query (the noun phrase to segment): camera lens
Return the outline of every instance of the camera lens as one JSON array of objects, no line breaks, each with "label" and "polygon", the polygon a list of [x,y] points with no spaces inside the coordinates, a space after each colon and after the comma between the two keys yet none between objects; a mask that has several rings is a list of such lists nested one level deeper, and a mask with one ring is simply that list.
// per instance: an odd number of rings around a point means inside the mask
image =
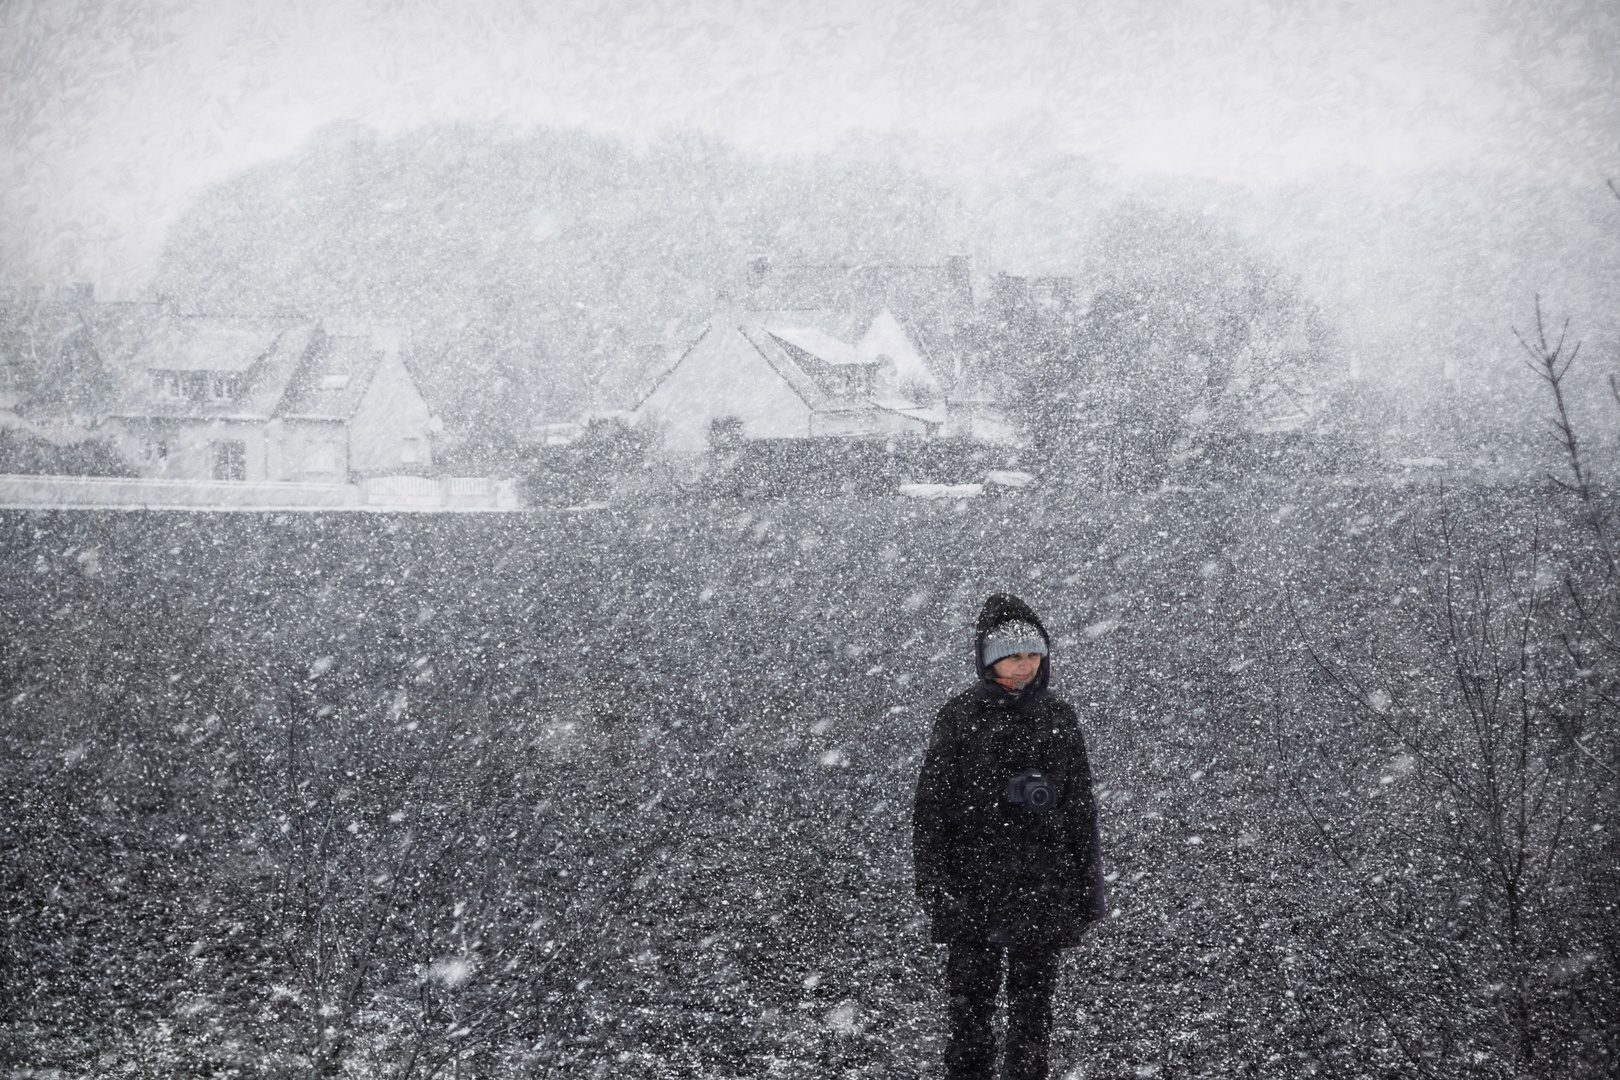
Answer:
[{"label": "camera lens", "polygon": [[1007,794],[1009,801],[1035,813],[1044,813],[1054,808],[1058,798],[1058,788],[1054,781],[1031,768],[1015,776],[1009,782]]}]

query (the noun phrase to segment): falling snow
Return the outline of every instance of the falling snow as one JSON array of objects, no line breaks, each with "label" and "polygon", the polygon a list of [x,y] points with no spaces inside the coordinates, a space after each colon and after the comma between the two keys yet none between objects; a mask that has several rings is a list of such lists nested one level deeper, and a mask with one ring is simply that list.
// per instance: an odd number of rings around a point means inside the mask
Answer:
[{"label": "falling snow", "polygon": [[1229,4],[959,5],[624,5],[14,0],[0,15],[0,1065],[20,1077],[936,1077],[948,1032],[942,954],[913,884],[912,803],[936,711],[975,678],[971,622],[989,592],[1017,593],[1050,629],[1053,685],[1080,717],[1099,809],[1108,915],[1063,955],[1054,1009],[1051,1077],[1606,1077],[1620,1070],[1620,574],[1615,457],[1620,450],[1620,117],[1620,20],[1602,3]]}]

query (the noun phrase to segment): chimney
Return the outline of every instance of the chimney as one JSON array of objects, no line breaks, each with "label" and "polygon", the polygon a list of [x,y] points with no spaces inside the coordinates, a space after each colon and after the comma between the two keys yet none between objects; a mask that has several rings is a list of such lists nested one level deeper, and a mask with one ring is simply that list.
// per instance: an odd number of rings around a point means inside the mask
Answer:
[{"label": "chimney", "polygon": [[751,256],[748,261],[748,271],[747,284],[752,291],[763,287],[769,275],[771,267],[771,259],[769,255],[760,254]]},{"label": "chimney", "polygon": [[756,254],[748,258],[745,284],[740,298],[741,306],[756,309],[770,305],[766,303],[771,275],[772,263],[771,256],[764,254]]}]

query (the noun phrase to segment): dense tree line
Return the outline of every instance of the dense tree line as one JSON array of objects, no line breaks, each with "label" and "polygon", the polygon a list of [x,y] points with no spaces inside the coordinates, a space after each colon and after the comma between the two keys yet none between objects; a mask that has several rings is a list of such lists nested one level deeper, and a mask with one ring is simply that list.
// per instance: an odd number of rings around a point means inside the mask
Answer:
[{"label": "dense tree line", "polygon": [[1318,453],[1330,453],[1330,418],[1320,415],[1333,381],[1334,335],[1320,312],[1283,270],[1254,252],[1230,231],[1201,218],[1127,202],[1105,216],[1094,255],[1101,268],[1082,303],[1022,303],[992,311],[976,331],[986,370],[1006,377],[1020,420],[1032,443],[1032,458],[1059,475],[1115,490],[1149,489],[1169,480],[1230,479],[1262,466],[1255,458],[1255,434],[1273,420],[1292,431],[1308,427],[1318,438]]}]

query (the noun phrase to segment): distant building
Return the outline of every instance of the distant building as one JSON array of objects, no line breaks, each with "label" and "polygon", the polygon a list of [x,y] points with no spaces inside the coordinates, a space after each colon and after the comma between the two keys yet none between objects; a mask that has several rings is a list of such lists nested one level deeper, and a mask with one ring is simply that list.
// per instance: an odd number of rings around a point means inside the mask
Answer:
[{"label": "distant building", "polygon": [[760,323],[773,321],[814,325],[844,340],[857,340],[885,310],[902,327],[910,343],[939,378],[947,378],[960,364],[959,329],[975,315],[969,256],[950,255],[943,264],[872,263],[868,264],[784,264],[763,256],[749,260],[740,306]]},{"label": "distant building", "polygon": [[1016,426],[1009,418],[1004,405],[1000,398],[975,385],[960,383],[946,399],[944,424],[938,433],[943,437],[1010,446],[1020,442],[1020,435]]},{"label": "distant building", "polygon": [[[913,372],[918,380],[933,378],[886,310],[862,340],[868,351],[852,346],[816,326],[777,321],[762,323],[734,314],[717,316],[675,365],[664,374],[636,408],[637,422],[658,427],[666,451],[695,454],[735,440],[851,436],[926,436],[937,433],[946,420],[944,412],[920,404],[907,395],[900,371]],[[879,344],[892,352],[874,353]]]},{"label": "distant building", "polygon": [[1251,433],[1265,435],[1300,431],[1308,425],[1321,405],[1312,389],[1286,386],[1271,382],[1263,386],[1252,406],[1247,426]]},{"label": "distant building", "polygon": [[371,336],[329,334],[320,324],[299,319],[175,315],[146,305],[125,305],[140,309],[103,322],[95,331],[96,345],[107,366],[119,373],[116,399],[102,422],[115,444],[143,475],[173,479],[345,482],[352,476],[422,473],[431,466],[435,420],[394,346],[376,343]]},{"label": "distant building", "polygon": [[734,440],[825,437],[959,437],[1006,443],[1016,436],[977,382],[964,379],[967,326],[975,316],[969,259],[954,255],[941,265],[780,265],[762,257],[750,261],[740,302],[719,312],[701,336],[655,384],[635,410],[638,421],[659,426],[665,448],[676,453],[698,452]]},{"label": "distant building", "polygon": [[63,439],[81,439],[110,402],[114,379],[95,347],[95,329],[105,317],[107,308],[128,306],[96,304],[90,286],[79,286],[46,295],[39,289],[0,299],[0,408],[27,417],[32,428],[59,433]]}]

